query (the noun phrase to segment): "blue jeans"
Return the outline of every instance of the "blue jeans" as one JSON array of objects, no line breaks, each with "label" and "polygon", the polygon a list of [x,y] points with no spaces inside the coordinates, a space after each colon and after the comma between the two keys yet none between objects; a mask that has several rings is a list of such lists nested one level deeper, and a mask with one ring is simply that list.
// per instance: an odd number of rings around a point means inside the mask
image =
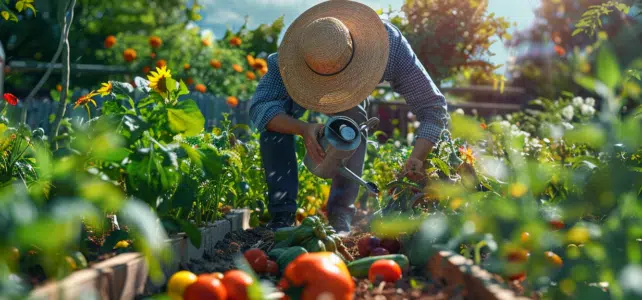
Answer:
[{"label": "blue jeans", "polygon": [[[268,187],[268,210],[272,215],[280,213],[295,213],[297,208],[298,180],[298,166],[295,148],[294,136],[265,130],[260,137],[260,149]],[[353,216],[355,212],[354,202],[358,194],[360,185],[337,174],[332,181],[327,207],[329,217],[335,215]],[[362,176],[367,144],[367,133],[362,138],[361,144],[347,162],[345,166],[358,176]],[[352,118],[358,125],[367,121],[367,114],[365,108],[368,101],[364,101],[361,105],[347,111],[335,114]]]}]

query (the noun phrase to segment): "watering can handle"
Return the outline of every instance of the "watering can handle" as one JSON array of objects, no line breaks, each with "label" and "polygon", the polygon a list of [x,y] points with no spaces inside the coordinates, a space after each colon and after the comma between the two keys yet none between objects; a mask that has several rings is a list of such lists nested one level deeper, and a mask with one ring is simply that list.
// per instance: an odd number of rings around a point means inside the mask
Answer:
[{"label": "watering can handle", "polygon": [[360,125],[360,131],[366,130],[371,130],[375,128],[379,125],[380,120],[378,118],[374,117],[369,119],[368,120]]}]

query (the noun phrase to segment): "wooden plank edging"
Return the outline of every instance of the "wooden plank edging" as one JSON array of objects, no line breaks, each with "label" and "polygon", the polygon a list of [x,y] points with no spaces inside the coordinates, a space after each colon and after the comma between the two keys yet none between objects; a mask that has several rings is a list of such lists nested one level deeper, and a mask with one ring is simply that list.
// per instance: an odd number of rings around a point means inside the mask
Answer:
[{"label": "wooden plank edging", "polygon": [[470,297],[471,299],[490,300],[526,300],[531,298],[518,296],[511,290],[503,287],[494,280],[491,273],[477,265],[474,264],[473,261],[455,253],[450,251],[441,251],[431,257],[426,266],[426,270],[431,277],[443,283],[448,286],[458,286],[463,287],[464,297]]}]

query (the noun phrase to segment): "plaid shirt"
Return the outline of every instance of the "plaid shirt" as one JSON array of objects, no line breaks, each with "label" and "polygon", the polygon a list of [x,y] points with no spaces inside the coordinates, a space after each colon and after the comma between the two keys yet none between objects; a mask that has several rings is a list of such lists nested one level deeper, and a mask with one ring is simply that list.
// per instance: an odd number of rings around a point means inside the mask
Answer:
[{"label": "plaid shirt", "polygon": [[[390,46],[388,63],[381,82],[385,81],[389,82],[392,89],[404,98],[411,108],[412,113],[416,115],[420,125],[415,134],[416,138],[424,138],[434,143],[438,142],[440,133],[447,125],[448,119],[447,106],[445,98],[431,79],[409,44],[398,28],[389,22],[384,20],[385,26],[388,32],[388,37]],[[277,53],[268,55],[268,72],[261,78],[251,102],[250,115],[252,121],[258,130],[262,132],[270,120],[279,114],[286,113],[296,118],[301,117],[306,110],[294,102],[287,92],[279,72]]]}]

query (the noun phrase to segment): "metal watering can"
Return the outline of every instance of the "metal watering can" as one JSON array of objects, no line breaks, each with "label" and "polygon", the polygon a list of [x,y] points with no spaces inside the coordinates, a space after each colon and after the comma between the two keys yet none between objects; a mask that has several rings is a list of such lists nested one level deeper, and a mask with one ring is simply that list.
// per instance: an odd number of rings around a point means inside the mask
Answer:
[{"label": "metal watering can", "polygon": [[319,135],[318,141],[325,152],[325,157],[322,162],[316,163],[307,153],[303,160],[305,165],[314,175],[327,179],[332,178],[336,175],[339,174],[346,178],[356,182],[366,188],[368,192],[374,195],[378,195],[379,191],[374,183],[365,181],[346,167],[345,164],[359,146],[365,135],[362,136],[362,131],[372,129],[379,124],[379,119],[375,118],[371,118],[367,122],[360,125],[350,118],[343,116],[335,116],[329,118]]}]

